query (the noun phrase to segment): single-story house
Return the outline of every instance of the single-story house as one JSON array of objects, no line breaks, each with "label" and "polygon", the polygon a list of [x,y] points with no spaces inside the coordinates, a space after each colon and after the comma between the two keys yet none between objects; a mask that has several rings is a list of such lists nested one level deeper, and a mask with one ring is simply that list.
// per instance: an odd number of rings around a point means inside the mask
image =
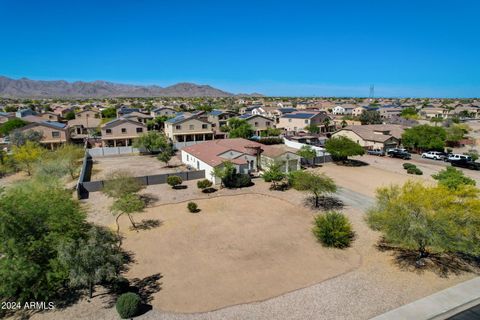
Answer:
[{"label": "single-story house", "polygon": [[404,131],[405,127],[398,125],[386,125],[382,124],[380,125],[352,125],[341,129],[333,134],[332,137],[344,136],[356,142],[366,149],[380,149],[385,150],[389,148],[393,148],[398,147],[401,141],[401,137]]},{"label": "single-story house", "polygon": [[240,138],[226,139],[208,141],[186,147],[181,150],[181,158],[183,163],[198,170],[205,170],[205,174],[206,178],[215,183],[220,183],[219,179],[213,175],[214,168],[223,166],[224,162],[229,161],[233,163],[238,173],[252,173],[267,169],[270,164],[274,162],[278,162],[282,164],[282,168],[286,172],[294,171],[300,169],[300,157],[296,155],[295,150],[286,147],[282,145],[274,146],[268,146],[252,141]]}]

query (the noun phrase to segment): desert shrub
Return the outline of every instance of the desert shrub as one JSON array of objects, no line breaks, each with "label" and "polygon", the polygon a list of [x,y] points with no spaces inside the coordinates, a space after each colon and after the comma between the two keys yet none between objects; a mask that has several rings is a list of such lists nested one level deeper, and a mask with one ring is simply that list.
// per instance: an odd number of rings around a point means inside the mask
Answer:
[{"label": "desert shrub", "polygon": [[187,205],[188,210],[192,213],[194,213],[198,212],[198,205],[194,202],[189,202]]},{"label": "desert shrub", "polygon": [[123,277],[119,277],[115,279],[110,283],[111,289],[111,291],[117,294],[122,294],[128,292],[129,286],[130,288],[130,284],[129,280]]},{"label": "desert shrub", "polygon": [[346,216],[336,211],[331,211],[324,214],[319,215],[316,217],[314,222],[313,233],[318,240],[325,246],[329,247],[344,248],[349,246],[353,238],[353,233],[351,225]]},{"label": "desert shrub", "polygon": [[239,188],[251,186],[252,184],[250,176],[247,174],[235,174],[223,181],[225,187],[230,188]]},{"label": "desert shrub", "polygon": [[407,169],[407,173],[410,174],[419,175],[423,175],[423,174],[422,170],[418,169],[420,168],[415,167]]},{"label": "desert shrub", "polygon": [[257,140],[257,142],[258,142],[265,145],[281,144],[285,143],[283,142],[283,138],[279,137],[263,137]]},{"label": "desert shrub", "polygon": [[416,166],[414,164],[410,163],[404,163],[403,166],[404,169],[407,170],[412,168],[416,168]]},{"label": "desert shrub", "polygon": [[183,181],[181,177],[174,175],[173,176],[169,176],[167,179],[167,183],[171,186],[173,187],[171,188],[175,188],[180,185],[181,185]]},{"label": "desert shrub", "polygon": [[116,309],[122,319],[128,319],[134,317],[139,314],[141,305],[141,300],[138,294],[132,292],[128,292],[123,294],[118,297],[116,304]]},{"label": "desert shrub", "polygon": [[212,187],[212,183],[213,184],[210,180],[206,179],[204,179],[197,182],[197,187],[203,191],[208,188]]}]

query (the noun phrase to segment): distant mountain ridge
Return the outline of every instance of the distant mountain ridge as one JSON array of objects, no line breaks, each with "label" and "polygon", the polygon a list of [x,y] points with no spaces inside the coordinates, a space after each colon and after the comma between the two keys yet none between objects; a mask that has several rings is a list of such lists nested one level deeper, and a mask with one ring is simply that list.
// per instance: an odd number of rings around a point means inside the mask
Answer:
[{"label": "distant mountain ridge", "polygon": [[[0,96],[11,98],[97,98],[120,97],[228,97],[235,96],[235,94],[218,89],[208,85],[200,85],[192,83],[180,83],[166,87],[162,87],[154,85],[147,86],[122,84],[98,80],[91,82],[85,82],[81,81],[69,82],[62,80],[47,81],[43,80],[32,80],[27,78],[13,79],[0,76]],[[251,96],[262,96],[256,93]],[[241,96],[250,96],[243,93]]]}]

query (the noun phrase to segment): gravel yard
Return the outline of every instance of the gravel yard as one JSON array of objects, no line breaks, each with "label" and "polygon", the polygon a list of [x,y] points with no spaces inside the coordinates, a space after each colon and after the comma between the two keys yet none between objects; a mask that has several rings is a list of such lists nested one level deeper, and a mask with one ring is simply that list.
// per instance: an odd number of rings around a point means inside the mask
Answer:
[{"label": "gravel yard", "polygon": [[[433,166],[432,171],[442,168],[436,164],[417,165],[425,172],[423,176],[408,176],[401,166],[402,160],[364,156],[360,159],[372,163],[368,166],[350,168],[331,164],[315,169],[332,177],[340,187],[338,196],[347,204],[343,211],[350,219],[357,236],[348,252],[354,257],[359,255],[359,264],[348,260],[353,270],[330,278],[332,274],[326,269],[326,276],[313,272],[305,262],[315,257],[308,241],[311,219],[301,218],[308,210],[303,205],[306,195],[297,191],[275,192],[267,190],[269,185],[256,178],[254,187],[235,190],[222,189],[212,194],[203,194],[196,187],[196,181],[186,181],[187,189],[173,190],[167,185],[149,186],[141,192],[155,199],[146,211],[135,216],[136,221],[157,217],[165,223],[154,229],[138,232],[128,231],[125,224],[121,231],[126,233],[125,245],[137,252],[138,263],[131,266],[129,277],[144,277],[152,274],[155,270],[164,276],[160,281],[163,289],[153,295],[153,309],[137,319],[223,319],[368,319],[374,316],[474,277],[476,274],[461,272],[442,276],[430,270],[415,272],[399,265],[390,251],[382,252],[377,249],[379,234],[369,229],[363,219],[363,212],[370,206],[376,187],[418,179],[434,182],[426,172],[428,167]],[[292,227],[292,242],[298,246],[301,235],[299,222],[304,221],[305,250],[295,259],[299,261],[293,266],[286,262],[296,253],[287,254],[284,261],[272,257],[273,264],[263,263],[263,268],[272,267],[272,274],[261,275],[262,267],[258,267],[259,273],[252,275],[242,274],[232,262],[233,258],[226,249],[237,243],[228,236],[229,225],[236,222],[240,231],[244,226],[252,230],[251,239],[243,239],[241,232],[232,236],[246,240],[237,244],[243,251],[252,245],[251,252],[258,252],[270,240],[274,244],[282,240],[273,233],[269,240],[270,229],[260,226],[274,226],[277,220],[287,223],[291,217],[295,222]],[[108,305],[108,295],[100,295],[89,301],[83,300],[69,308],[52,313],[36,314],[33,319],[118,319],[116,311]],[[108,198],[97,192],[90,194],[90,199],[82,201],[89,209],[89,220],[114,227],[113,217],[108,211]],[[272,207],[278,208],[278,200],[266,200],[254,206],[264,209],[250,213],[244,205],[251,199],[258,199],[262,194],[289,202],[273,212]],[[204,211],[195,216],[186,212],[184,201],[194,199]],[[214,271],[204,275],[196,273],[195,263],[212,267]],[[286,273],[276,281],[283,283],[273,289],[268,285],[279,269]],[[200,283],[211,286],[214,297],[207,296]],[[239,209],[238,213],[233,212],[220,213],[222,206]],[[296,282],[285,278],[296,273],[302,274]],[[217,247],[212,247],[209,241],[209,234],[215,239]],[[180,258],[191,249],[191,260]],[[145,254],[157,248],[165,253]],[[228,270],[236,270],[235,275],[228,276]],[[218,203],[212,199],[219,196],[224,196]],[[243,258],[238,263],[246,264],[250,263]],[[208,257],[215,257],[215,262],[208,261]],[[190,300],[197,293],[198,301]],[[312,278],[303,273],[304,269],[308,271]],[[214,310],[192,314],[188,312]],[[141,241],[144,236],[152,241]],[[174,268],[179,268],[179,273],[175,275]],[[272,210],[273,217],[266,214]],[[186,250],[181,255],[177,250]],[[250,284],[244,288],[243,283]]]}]

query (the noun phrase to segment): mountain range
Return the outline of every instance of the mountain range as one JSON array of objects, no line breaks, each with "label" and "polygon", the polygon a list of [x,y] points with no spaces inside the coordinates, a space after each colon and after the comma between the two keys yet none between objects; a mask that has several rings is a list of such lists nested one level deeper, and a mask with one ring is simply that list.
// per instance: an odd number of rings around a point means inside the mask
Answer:
[{"label": "mountain range", "polygon": [[[91,98],[124,97],[228,97],[235,96],[235,94],[218,89],[208,85],[200,85],[192,83],[180,83],[165,87],[153,85],[146,86],[142,85],[134,85],[114,83],[100,80],[91,82],[85,82],[81,81],[69,82],[62,80],[49,81],[39,80],[32,80],[27,78],[13,79],[0,76],[0,97],[15,98]],[[255,93],[253,94],[240,94],[236,96],[262,96],[259,94]]]}]

